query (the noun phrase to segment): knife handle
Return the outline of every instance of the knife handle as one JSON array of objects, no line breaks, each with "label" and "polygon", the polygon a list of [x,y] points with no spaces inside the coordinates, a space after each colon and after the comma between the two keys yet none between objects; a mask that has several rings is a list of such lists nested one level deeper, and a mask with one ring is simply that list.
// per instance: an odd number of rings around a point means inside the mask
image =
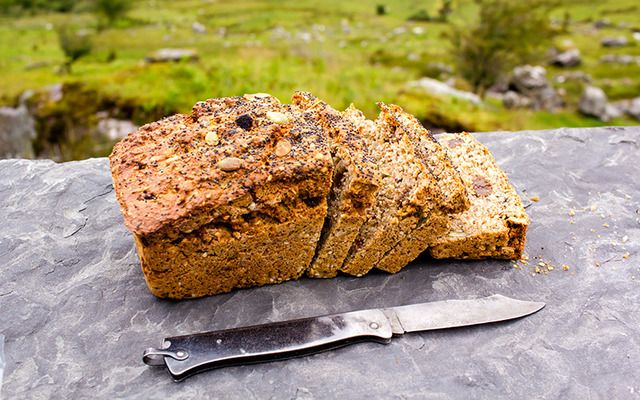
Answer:
[{"label": "knife handle", "polygon": [[361,341],[389,342],[392,336],[391,324],[382,311],[374,309],[273,323],[176,337],[166,338],[162,349],[149,348],[144,352],[143,360],[147,365],[160,366],[165,365],[176,382],[204,370],[232,365],[256,363],[295,357],[319,352]]}]

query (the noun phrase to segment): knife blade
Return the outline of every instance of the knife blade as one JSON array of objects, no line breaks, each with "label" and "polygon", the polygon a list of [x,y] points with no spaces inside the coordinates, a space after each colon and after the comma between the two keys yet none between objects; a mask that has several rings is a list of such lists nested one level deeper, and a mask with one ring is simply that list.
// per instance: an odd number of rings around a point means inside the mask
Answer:
[{"label": "knife blade", "polygon": [[536,312],[545,307],[544,303],[518,300],[500,295],[493,295],[488,297],[468,300],[449,300],[378,309],[363,310],[238,328],[165,338],[161,348],[147,348],[143,354],[143,363],[152,366],[165,366],[174,380],[179,381],[204,370],[233,365],[256,363],[278,360],[311,354],[363,341],[388,343],[392,337],[411,332],[461,327],[509,320],[526,316]]}]

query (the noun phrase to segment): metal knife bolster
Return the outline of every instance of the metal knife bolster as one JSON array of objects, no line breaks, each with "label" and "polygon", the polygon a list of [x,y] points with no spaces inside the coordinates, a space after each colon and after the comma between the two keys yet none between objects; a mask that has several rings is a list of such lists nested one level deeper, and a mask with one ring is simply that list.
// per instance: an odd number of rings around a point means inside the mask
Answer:
[{"label": "metal knife bolster", "polygon": [[392,336],[401,327],[397,318],[390,320],[386,314],[392,314],[392,311],[373,309],[309,318],[190,335],[166,338],[161,349],[149,348],[144,352],[143,360],[146,364],[158,366],[166,365],[174,380],[180,380],[203,370],[231,365],[254,363],[287,358],[314,353],[360,341],[389,342]]}]

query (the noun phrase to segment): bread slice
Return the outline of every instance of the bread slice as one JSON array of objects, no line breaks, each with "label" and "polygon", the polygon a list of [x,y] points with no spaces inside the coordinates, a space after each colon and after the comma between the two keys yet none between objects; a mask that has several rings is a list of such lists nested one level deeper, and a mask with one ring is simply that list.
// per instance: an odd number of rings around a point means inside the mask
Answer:
[{"label": "bread slice", "polygon": [[379,167],[382,177],[382,183],[376,197],[376,203],[367,211],[367,220],[360,230],[341,269],[344,272],[358,276],[365,274],[377,264],[384,255],[417,226],[423,214],[427,214],[432,207],[440,202],[440,196],[436,182],[425,166],[419,159],[409,138],[406,134],[392,125],[382,116],[375,122],[367,120],[359,110],[352,106],[343,114],[359,127],[368,144],[375,162]]},{"label": "bread slice", "polygon": [[424,251],[438,238],[447,231],[449,219],[446,214],[459,213],[469,207],[465,186],[456,170],[449,159],[446,152],[427,130],[420,123],[415,117],[405,112],[398,106],[379,103],[382,113],[388,124],[405,133],[410,140],[418,159],[425,165],[436,184],[436,190],[440,193],[437,202],[430,208],[424,209],[427,211],[420,219],[415,230],[406,236],[388,252],[382,258],[376,265],[377,269],[392,273],[397,272],[417,257]]},{"label": "bread slice", "polygon": [[133,232],[143,271],[149,288],[156,296],[178,299],[222,293],[232,289],[279,282],[301,276],[312,260],[325,217],[333,167],[328,140],[324,130],[314,119],[291,106],[281,104],[274,97],[260,94],[209,100],[195,104],[191,115],[177,115],[144,126],[116,145],[110,158],[114,186],[127,227]]},{"label": "bread slice", "polygon": [[451,160],[458,170],[467,189],[470,206],[468,210],[450,217],[448,231],[436,240],[429,249],[429,253],[435,258],[481,259],[485,258],[518,259],[523,253],[529,219],[515,190],[510,184],[506,175],[500,168],[487,148],[467,133],[437,135],[437,139],[446,150]]},{"label": "bread slice", "polygon": [[366,211],[374,202],[380,182],[379,171],[374,163],[364,139],[359,134],[357,127],[341,113],[309,93],[297,91],[292,98],[292,103],[317,118],[329,136],[334,166],[332,189],[328,197],[328,210],[321,236],[312,262],[307,272],[308,277],[327,278],[336,276],[345,259],[352,244],[366,218]]}]

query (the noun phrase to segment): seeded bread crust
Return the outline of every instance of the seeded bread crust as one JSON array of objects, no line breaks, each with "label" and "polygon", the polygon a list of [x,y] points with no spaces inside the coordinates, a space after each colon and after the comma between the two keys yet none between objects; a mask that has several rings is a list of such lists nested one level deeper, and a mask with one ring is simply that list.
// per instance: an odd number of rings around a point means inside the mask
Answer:
[{"label": "seeded bread crust", "polygon": [[380,182],[380,175],[365,141],[360,135],[356,126],[339,112],[309,93],[297,91],[292,98],[292,103],[302,109],[316,114],[318,119],[330,138],[332,156],[334,164],[333,185],[328,198],[328,210],[323,229],[314,258],[307,272],[308,276],[318,278],[328,278],[336,276],[345,259],[352,244],[366,218],[366,211],[374,202]]},{"label": "seeded bread crust", "polygon": [[229,291],[233,288],[268,284],[299,277],[311,262],[327,209],[326,199],[330,188],[333,165],[326,135],[311,113],[302,112],[268,95],[246,95],[242,97],[215,99],[195,104],[191,115],[176,115],[142,127],[116,145],[110,158],[114,187],[127,227],[133,232],[145,277],[152,293],[159,297],[181,298],[196,297]]},{"label": "seeded bread crust", "polygon": [[522,205],[520,198],[487,148],[468,133],[438,135],[437,139],[446,150],[451,160],[458,169],[467,189],[470,207],[467,211],[451,216],[448,231],[436,240],[428,251],[435,258],[482,259],[486,258],[519,259],[523,254],[529,220]]},{"label": "seeded bread crust", "polygon": [[392,125],[381,115],[376,122],[368,121],[360,111],[352,106],[343,114],[359,127],[369,146],[382,175],[382,183],[376,197],[376,202],[367,212],[367,220],[360,230],[341,269],[342,271],[352,275],[360,276],[370,271],[395,244],[417,227],[422,215],[426,214],[438,201],[438,193],[432,176],[417,156],[410,140],[407,135]]},{"label": "seeded bread crust", "polygon": [[448,219],[447,214],[459,213],[469,207],[465,186],[459,174],[452,164],[446,152],[427,130],[420,123],[415,117],[407,113],[399,106],[379,103],[382,113],[388,124],[394,126],[409,137],[418,158],[426,167],[435,183],[436,198],[431,209],[427,209],[414,230],[404,237],[389,251],[382,258],[376,265],[376,268],[394,274],[416,258],[424,251],[448,229]]}]

